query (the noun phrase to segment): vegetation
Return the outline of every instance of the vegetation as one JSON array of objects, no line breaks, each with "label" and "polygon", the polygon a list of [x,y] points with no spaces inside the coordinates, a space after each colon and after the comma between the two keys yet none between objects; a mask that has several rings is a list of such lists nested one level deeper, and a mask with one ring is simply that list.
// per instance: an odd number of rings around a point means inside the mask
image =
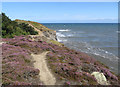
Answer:
[{"label": "vegetation", "polygon": [[[3,49],[2,54],[3,58],[2,63],[2,84],[3,86],[6,85],[4,86],[9,85],[37,85],[42,84],[39,80],[39,75],[38,77],[39,71],[39,70],[34,68],[32,65],[33,65],[33,62],[30,55],[30,51],[19,46],[16,46],[8,44],[3,44],[2,47],[2,51]],[[16,41],[20,42],[21,43],[19,40],[24,39],[20,37],[18,39],[17,37],[17,41],[16,38],[15,41],[14,40],[14,39],[3,39],[3,41],[8,40],[10,40],[14,42]],[[37,84],[38,83],[40,84]]]},{"label": "vegetation", "polygon": [[[84,53],[73,50],[66,47],[62,44],[56,41],[52,40],[51,40],[48,42],[39,39],[36,41],[32,41],[29,36],[25,36],[28,35],[34,35],[38,33],[31,27],[28,25],[30,24],[44,32],[48,30],[49,31],[50,31],[48,28],[36,22],[27,21],[19,20],[13,21],[8,18],[3,12],[2,14],[2,19],[3,17],[2,24],[2,37],[4,37],[4,39],[2,39],[4,43],[2,45],[2,85],[40,85],[44,84],[40,81],[39,76],[40,70],[34,68],[33,64],[34,62],[32,59],[31,54],[37,54],[41,53],[45,51],[49,51],[50,52],[46,55],[48,64],[55,75],[57,79],[57,81],[61,81],[63,83],[61,84],[74,85],[98,85],[98,84],[95,78],[90,74],[93,72],[98,72],[103,73],[109,82],[110,84],[114,85],[118,84],[118,79],[115,74],[114,74],[103,64],[99,62],[93,58]],[[14,39],[12,38],[13,36],[14,38]]]},{"label": "vegetation", "polygon": [[[5,42],[2,47],[3,51],[3,56],[2,65],[3,63],[2,72],[3,80],[2,80],[4,85],[8,84],[15,85],[31,85],[35,84],[37,85],[42,83],[37,81],[39,72],[39,70],[32,67],[33,63],[30,55],[32,53],[38,54],[43,52],[44,51],[49,51],[49,53],[47,55],[48,64],[57,78],[57,80],[63,82],[63,84],[74,85],[98,85],[97,81],[96,80],[91,74],[91,73],[96,71],[99,72],[104,73],[104,74],[109,82],[112,84],[116,85],[118,80],[118,78],[104,65],[99,62],[93,58],[84,53],[75,51],[63,46],[62,47],[54,44],[39,40],[37,41],[31,41],[28,36],[15,36],[14,39],[6,38],[2,40]],[[31,79],[30,81],[28,80]]]},{"label": "vegetation", "polygon": [[50,43],[52,43],[59,46],[64,46],[64,44],[54,40],[50,40]]},{"label": "vegetation", "polygon": [[0,38],[2,35],[2,15],[0,13]]},{"label": "vegetation", "polygon": [[28,21],[16,19],[15,21],[19,23],[24,23],[33,25],[33,26],[41,31],[55,31],[53,30],[52,30],[41,24],[36,22],[30,21]]},{"label": "vegetation", "polygon": [[29,25],[24,23],[20,24],[19,24],[15,21],[13,21],[6,16],[5,13],[2,13],[2,37],[4,38],[9,37],[7,38],[11,38],[15,36],[26,35],[34,35],[38,34],[36,30],[35,32],[34,30],[31,26],[27,26]]}]

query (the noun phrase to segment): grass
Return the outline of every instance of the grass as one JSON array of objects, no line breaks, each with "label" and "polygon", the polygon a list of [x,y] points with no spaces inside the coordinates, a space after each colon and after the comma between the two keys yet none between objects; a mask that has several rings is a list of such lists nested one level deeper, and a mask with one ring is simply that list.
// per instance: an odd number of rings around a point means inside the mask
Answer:
[{"label": "grass", "polygon": [[22,20],[16,19],[15,21],[19,23],[24,23],[33,25],[34,27],[42,31],[55,31],[53,30],[52,30],[41,24],[37,22],[29,21]]},{"label": "grass", "polygon": [[51,43],[59,46],[63,46],[65,45],[57,41],[51,40],[50,41]]}]

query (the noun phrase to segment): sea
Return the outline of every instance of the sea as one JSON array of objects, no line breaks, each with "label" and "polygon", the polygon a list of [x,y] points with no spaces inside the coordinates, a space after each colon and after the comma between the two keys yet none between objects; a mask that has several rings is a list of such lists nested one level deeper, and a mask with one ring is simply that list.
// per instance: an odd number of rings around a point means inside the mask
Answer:
[{"label": "sea", "polygon": [[43,23],[43,25],[47,26],[47,27],[56,31],[58,41],[62,43],[64,43],[65,46],[75,50],[80,51],[86,53],[91,56],[100,61],[109,67],[111,71],[112,71],[117,74],[118,72],[118,32],[119,34],[118,28],[118,24],[116,23]]}]

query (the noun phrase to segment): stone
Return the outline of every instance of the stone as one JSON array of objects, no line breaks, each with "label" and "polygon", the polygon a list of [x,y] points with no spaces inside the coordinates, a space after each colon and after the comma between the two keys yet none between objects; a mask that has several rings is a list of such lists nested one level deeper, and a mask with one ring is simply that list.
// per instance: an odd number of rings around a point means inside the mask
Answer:
[{"label": "stone", "polygon": [[103,73],[98,72],[94,72],[90,75],[92,75],[96,78],[97,82],[101,85],[110,85]]}]

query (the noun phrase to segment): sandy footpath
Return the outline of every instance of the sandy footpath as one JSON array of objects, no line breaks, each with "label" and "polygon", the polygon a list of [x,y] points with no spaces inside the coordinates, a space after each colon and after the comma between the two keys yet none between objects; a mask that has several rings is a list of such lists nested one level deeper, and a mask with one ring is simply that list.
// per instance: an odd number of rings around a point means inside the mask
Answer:
[{"label": "sandy footpath", "polygon": [[34,61],[37,61],[34,63],[34,67],[40,70],[39,76],[40,74],[40,80],[46,85],[55,85],[56,81],[55,77],[53,75],[49,69],[47,65],[46,58],[46,54],[49,52],[44,52],[42,53],[37,55],[35,54],[31,54],[31,56],[32,56]]},{"label": "sandy footpath", "polygon": [[[33,27],[34,29],[34,30],[38,32],[38,35],[34,35],[35,36],[44,36],[42,32],[31,24],[29,22],[29,26]],[[33,35],[32,35],[32,36],[33,36]]]}]

